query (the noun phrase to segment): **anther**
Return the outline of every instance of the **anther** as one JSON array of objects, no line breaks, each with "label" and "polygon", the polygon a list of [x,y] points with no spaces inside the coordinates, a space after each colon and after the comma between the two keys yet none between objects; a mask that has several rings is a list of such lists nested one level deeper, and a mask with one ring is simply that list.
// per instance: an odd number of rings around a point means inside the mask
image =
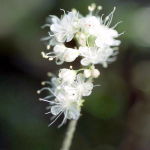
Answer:
[{"label": "anther", "polygon": [[47,45],[47,50],[51,49],[50,48],[50,45]]},{"label": "anther", "polygon": [[40,94],[40,90],[39,91],[38,89],[37,94]]},{"label": "anther", "polygon": [[50,57],[49,60],[50,61],[51,61],[55,58]]},{"label": "anther", "polygon": [[98,10],[102,10],[102,6],[99,5],[97,8]]},{"label": "anther", "polygon": [[51,77],[52,75],[51,71],[50,73],[49,71],[47,74],[48,77]]},{"label": "anther", "polygon": [[41,82],[41,85],[45,85],[45,82]]},{"label": "anther", "polygon": [[70,66],[70,69],[73,69],[73,66]]},{"label": "anther", "polygon": [[44,58],[48,58],[48,56],[43,52],[41,52],[42,57]]},{"label": "anther", "polygon": [[89,7],[88,5],[88,9],[91,13],[92,12],[95,10],[96,6],[95,2],[94,4],[93,2]]}]

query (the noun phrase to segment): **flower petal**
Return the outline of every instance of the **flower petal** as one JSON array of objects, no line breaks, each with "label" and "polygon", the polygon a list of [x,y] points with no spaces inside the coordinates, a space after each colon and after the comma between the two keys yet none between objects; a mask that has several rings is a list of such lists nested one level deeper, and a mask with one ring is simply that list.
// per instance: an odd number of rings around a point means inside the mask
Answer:
[{"label": "flower petal", "polygon": [[62,110],[62,109],[61,105],[55,105],[51,107],[51,113],[54,115],[58,115]]},{"label": "flower petal", "polygon": [[88,59],[86,58],[84,58],[81,60],[81,64],[84,66],[88,66],[90,63]]}]

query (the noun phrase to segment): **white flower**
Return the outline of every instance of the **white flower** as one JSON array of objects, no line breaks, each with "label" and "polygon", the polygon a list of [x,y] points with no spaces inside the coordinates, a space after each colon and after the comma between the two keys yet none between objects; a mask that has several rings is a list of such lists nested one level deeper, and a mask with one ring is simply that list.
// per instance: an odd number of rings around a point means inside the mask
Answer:
[{"label": "white flower", "polygon": [[95,38],[95,46],[103,48],[104,47],[115,46],[119,46],[121,42],[118,40],[115,39],[121,35],[115,30],[115,27],[119,24],[117,23],[114,27],[110,27],[111,21],[112,23],[113,16],[115,9],[114,7],[114,10],[107,16],[103,19],[102,20],[103,14],[102,17],[94,16],[93,13],[88,14],[87,16],[80,19],[80,23],[81,29],[83,33],[87,34],[87,36],[94,36]]},{"label": "white flower", "polygon": [[74,12],[69,12],[68,14],[64,14],[61,18],[62,19],[60,19],[55,16],[51,16],[51,19],[52,23],[50,27],[50,28],[58,42],[68,42],[72,40],[74,36],[75,33],[78,32],[79,29],[78,25],[78,21],[79,17],[78,13]]},{"label": "white flower", "polygon": [[92,84],[91,80],[87,80],[86,82],[86,79],[83,74],[81,74],[81,73],[77,75],[77,78],[73,85],[73,88],[74,86],[77,91],[78,91],[79,95],[84,96],[89,96],[91,94],[93,87],[93,82]]},{"label": "white flower", "polygon": [[56,59],[56,63],[59,65],[63,63],[64,62],[73,62],[79,55],[79,51],[75,49],[71,48],[69,48],[65,47],[62,43],[61,45],[57,45],[54,47],[52,52],[47,53],[43,52],[41,53],[43,57],[50,60],[50,61],[54,59],[54,58]]},{"label": "white flower", "polygon": [[80,116],[80,112],[81,106],[83,102],[82,98],[79,94],[78,90],[77,90],[68,83],[64,82],[62,82],[60,78],[53,77],[50,82],[47,81],[43,83],[47,84],[46,83],[52,87],[45,87],[38,91],[38,93],[42,92],[42,91],[46,90],[51,93],[47,96],[43,98],[40,98],[41,102],[42,101],[48,102],[50,106],[48,107],[50,110],[47,114],[51,113],[54,117],[53,116],[53,120],[50,124],[50,125],[54,123],[58,118],[59,116],[63,114],[64,116],[64,118],[60,126],[64,124],[65,123],[67,119],[73,119],[77,120]]},{"label": "white flower", "polygon": [[[61,93],[60,93],[56,96],[55,103],[56,101],[55,106],[54,104],[51,108],[51,113],[54,115],[58,115],[58,112],[61,113],[59,112],[63,112],[65,116],[64,118],[67,119],[78,119],[78,118],[80,115],[80,106],[78,101],[81,99],[74,99],[74,98],[71,94],[69,90],[69,92],[67,91],[61,91]],[[58,109],[59,107],[59,111],[56,110],[58,110]]]},{"label": "white flower", "polygon": [[84,71],[84,75],[86,78],[90,78],[90,77],[94,78],[98,78],[100,74],[99,70],[94,68],[89,68],[91,69],[85,69]]},{"label": "white flower", "polygon": [[107,16],[103,19],[102,20],[103,14],[101,17],[100,21],[101,23],[98,29],[98,31],[96,35],[97,38],[95,42],[98,47],[116,46],[119,46],[121,42],[119,41],[121,40],[118,40],[114,39],[120,36],[120,35],[115,29],[115,27],[121,22],[119,22],[115,25],[112,27],[110,27],[113,17],[113,15],[115,11],[116,8],[114,7],[113,11]]},{"label": "white flower", "polygon": [[62,122],[59,126],[59,127],[63,125],[66,121],[68,119],[72,119],[77,120],[80,116],[80,105],[79,101],[82,101],[80,100],[76,100],[71,98],[73,97],[70,97],[66,91],[61,92],[63,93],[59,93],[59,95],[57,95],[52,104],[50,101],[50,113],[55,116],[55,119],[51,123],[50,125],[54,123],[61,114],[65,115],[64,116],[64,118]]},{"label": "white flower", "polygon": [[59,79],[60,77],[64,83],[65,82],[71,83],[75,80],[76,76],[76,71],[75,70],[65,69],[60,69],[59,75]]},{"label": "white flower", "polygon": [[113,49],[108,47],[106,48],[89,47],[80,47],[79,49],[81,57],[82,55],[83,57],[82,61],[81,59],[81,63],[83,66],[87,66],[91,64],[101,64],[105,67],[107,67],[107,62],[112,62],[114,59],[114,57],[110,58],[110,57],[115,55],[114,51]]},{"label": "white flower", "polygon": [[96,35],[99,29],[100,23],[100,19],[98,17],[90,15],[88,15],[88,16],[81,18],[80,23],[82,31],[91,35]]},{"label": "white flower", "polygon": [[52,87],[45,87],[38,91],[38,93],[42,92],[42,91],[46,90],[49,92],[48,96],[39,99],[42,101],[48,102],[50,106],[48,107],[50,110],[47,114],[51,113],[54,117],[52,118],[54,118],[50,125],[54,123],[58,118],[59,116],[63,114],[64,116],[64,118],[60,126],[64,124],[65,123],[67,119],[73,119],[77,120],[80,116],[80,112],[83,101],[82,96],[88,96],[90,95],[93,88],[93,85],[91,81],[86,79],[82,73],[81,75],[81,73],[77,75],[75,80],[70,82],[63,82],[62,78],[60,78],[63,76],[65,76],[65,73],[72,71],[68,69],[65,70],[65,69],[59,74],[61,77],[59,78],[53,77],[50,82],[47,81],[42,83],[44,83],[49,85]]},{"label": "white flower", "polygon": [[79,55],[79,51],[75,49],[71,48],[68,48],[63,45],[56,45],[53,50],[54,50],[54,54],[56,55],[56,59],[58,64],[62,64],[64,61],[67,62],[73,62]]},{"label": "white flower", "polygon": [[116,30],[109,28],[106,26],[101,25],[98,30],[96,34],[97,34],[96,37],[97,37],[95,41],[96,46],[100,47],[104,48],[102,47],[115,46],[119,46],[121,42],[120,41],[115,39],[116,38],[119,36],[118,32]]}]

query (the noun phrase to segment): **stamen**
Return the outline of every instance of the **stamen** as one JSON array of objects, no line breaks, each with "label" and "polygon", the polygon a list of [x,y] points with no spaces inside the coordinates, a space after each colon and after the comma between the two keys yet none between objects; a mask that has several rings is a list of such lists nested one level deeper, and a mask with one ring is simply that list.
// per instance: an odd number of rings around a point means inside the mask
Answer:
[{"label": "stamen", "polygon": [[48,77],[52,77],[54,75],[50,72],[48,72],[47,75]]},{"label": "stamen", "polygon": [[97,6],[97,8],[99,11],[102,10],[102,6],[98,5],[100,6]]},{"label": "stamen", "polygon": [[74,8],[72,8],[72,11],[73,13],[77,13],[77,10]]},{"label": "stamen", "polygon": [[101,23],[103,23],[103,18],[104,14],[102,14],[100,18]]},{"label": "stamen", "polygon": [[102,85],[95,85],[92,87],[97,87]]},{"label": "stamen", "polygon": [[48,81],[43,81],[42,80],[41,85],[49,84],[50,85],[52,84]]},{"label": "stamen", "polygon": [[45,85],[45,82],[41,82],[41,85]]},{"label": "stamen", "polygon": [[46,115],[51,113],[52,112],[48,112],[44,114],[46,114]]},{"label": "stamen", "polygon": [[55,58],[51,57],[50,56],[49,61],[51,61]]},{"label": "stamen", "polygon": [[70,69],[73,69],[73,66],[70,66]]},{"label": "stamen", "polygon": [[58,127],[59,128],[66,122],[67,118],[67,111],[65,111],[64,114],[64,118],[62,122]]},{"label": "stamen", "polygon": [[88,9],[91,13],[92,12],[96,9],[96,5],[97,4],[93,3],[89,6],[88,5]]},{"label": "stamen", "polygon": [[[56,34],[52,34],[49,31],[48,34],[50,37],[54,37]],[[57,33],[58,34],[58,33]]]},{"label": "stamen", "polygon": [[123,35],[124,33],[125,35],[125,31],[117,35],[119,36]]},{"label": "stamen", "polygon": [[44,101],[50,103],[50,101],[40,98],[39,97],[39,101]]},{"label": "stamen", "polygon": [[41,52],[42,57],[44,58],[48,58],[47,54],[46,54],[43,52]]},{"label": "stamen", "polygon": [[42,99],[47,99],[54,98],[54,96],[52,95],[48,96],[47,96]]},{"label": "stamen", "polygon": [[42,101],[47,102],[51,104],[60,104],[54,101],[50,101],[45,99],[39,98],[39,101]]},{"label": "stamen", "polygon": [[50,48],[50,45],[47,45],[47,50],[51,49]]},{"label": "stamen", "polygon": [[46,27],[50,27],[52,25],[48,24],[46,24],[40,27],[43,29]]},{"label": "stamen", "polygon": [[45,87],[37,91],[37,93],[41,93],[42,91],[47,90],[51,92],[50,89],[51,88]]},{"label": "stamen", "polygon": [[123,22],[121,21],[117,23],[111,28],[114,29],[121,23]]},{"label": "stamen", "polygon": [[66,13],[64,9],[59,9],[64,12],[64,15],[66,15]]},{"label": "stamen", "polygon": [[95,14],[98,15],[101,10],[102,10],[102,6],[98,5],[100,6],[97,6],[97,9]]},{"label": "stamen", "polygon": [[37,94],[40,94],[42,92],[39,90],[38,89]]},{"label": "stamen", "polygon": [[107,26],[109,27],[112,21],[114,12],[115,12],[116,8],[115,6],[113,10],[106,18],[108,17],[108,22],[106,21],[107,22],[106,25]]},{"label": "stamen", "polygon": [[55,120],[51,122],[48,126],[49,127],[60,117],[63,112],[63,111],[54,119]]},{"label": "stamen", "polygon": [[41,41],[50,40],[52,38],[49,36],[45,37],[44,37],[40,39]]}]

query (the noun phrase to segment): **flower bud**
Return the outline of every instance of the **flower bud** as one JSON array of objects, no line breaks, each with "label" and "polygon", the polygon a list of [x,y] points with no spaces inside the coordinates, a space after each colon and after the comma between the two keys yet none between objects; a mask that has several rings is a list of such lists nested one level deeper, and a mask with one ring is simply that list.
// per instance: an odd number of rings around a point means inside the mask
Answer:
[{"label": "flower bud", "polygon": [[87,79],[88,78],[91,76],[91,70],[89,69],[85,69],[84,71],[84,75]]},{"label": "flower bud", "polygon": [[97,69],[93,69],[92,72],[92,77],[94,78],[98,78],[100,74],[99,70]]}]

